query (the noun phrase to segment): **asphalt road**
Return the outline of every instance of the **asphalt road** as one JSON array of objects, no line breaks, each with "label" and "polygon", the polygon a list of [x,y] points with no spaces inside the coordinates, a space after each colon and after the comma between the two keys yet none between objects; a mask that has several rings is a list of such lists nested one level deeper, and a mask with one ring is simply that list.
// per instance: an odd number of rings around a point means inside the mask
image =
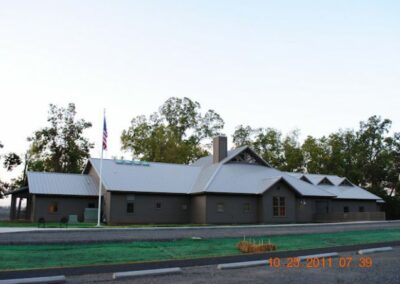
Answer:
[{"label": "asphalt road", "polygon": [[400,247],[395,247],[393,251],[372,254],[368,255],[372,260],[372,267],[368,268],[361,268],[357,266],[360,262],[360,257],[353,252],[348,252],[340,253],[340,257],[352,257],[350,267],[339,267],[339,258],[333,258],[332,267],[318,268],[275,268],[266,266],[229,270],[218,270],[215,265],[211,266],[203,266],[183,268],[183,273],[178,275],[155,276],[121,280],[112,280],[112,274],[102,274],[75,276],[71,276],[67,277],[67,283],[114,283],[118,284],[127,283],[136,283],[140,284],[149,283],[190,283],[194,284],[207,283],[207,284],[220,283],[295,283],[299,284],[304,283],[310,284],[315,283],[361,283],[365,284],[372,283],[378,283],[382,284],[391,283],[400,283]]},{"label": "asphalt road", "polygon": [[39,244],[62,243],[78,243],[131,241],[138,240],[166,240],[196,237],[207,238],[235,237],[252,236],[280,235],[310,233],[322,233],[348,231],[363,230],[375,230],[387,228],[400,228],[400,221],[385,221],[381,222],[361,222],[326,224],[307,224],[285,225],[264,225],[244,226],[202,227],[190,228],[139,228],[117,229],[75,229],[45,230],[21,232],[8,232],[0,233],[0,244]]}]

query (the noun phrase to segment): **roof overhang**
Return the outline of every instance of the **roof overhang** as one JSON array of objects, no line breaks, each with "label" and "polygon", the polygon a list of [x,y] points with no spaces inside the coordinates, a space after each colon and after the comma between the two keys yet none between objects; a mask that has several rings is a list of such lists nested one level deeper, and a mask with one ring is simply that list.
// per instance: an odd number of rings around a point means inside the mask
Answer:
[{"label": "roof overhang", "polygon": [[4,195],[10,195],[23,192],[28,191],[29,193],[29,188],[28,186],[24,186],[24,187],[19,188],[12,191],[7,191],[9,192],[4,193]]}]

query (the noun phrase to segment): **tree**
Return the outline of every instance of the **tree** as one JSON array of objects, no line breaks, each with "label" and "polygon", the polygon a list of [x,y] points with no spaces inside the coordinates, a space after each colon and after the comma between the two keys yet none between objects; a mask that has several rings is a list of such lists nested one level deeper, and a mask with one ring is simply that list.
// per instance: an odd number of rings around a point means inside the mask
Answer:
[{"label": "tree", "polygon": [[199,103],[188,98],[182,98],[171,97],[160,107],[158,111],[147,117],[143,115],[133,118],[130,127],[122,132],[121,139],[122,149],[131,153],[133,158],[156,162],[185,163],[189,163],[208,154],[207,148],[210,144],[203,144],[215,136],[221,134],[224,124],[224,122],[218,113],[213,110],[207,110],[203,115],[201,112],[201,107]]},{"label": "tree", "polygon": [[303,171],[303,161],[304,159],[300,144],[298,140],[299,132],[298,130],[294,130],[286,136],[283,142],[284,163],[281,165],[280,169],[286,171],[299,172]]},{"label": "tree", "polygon": [[85,161],[89,156],[89,152],[93,145],[88,139],[83,136],[83,132],[93,125],[83,119],[77,120],[75,104],[71,103],[65,108],[50,104],[48,119],[49,125],[34,132],[32,136],[27,138],[30,143],[28,154],[28,169],[36,171],[79,173],[82,171]]},{"label": "tree", "polygon": [[[9,171],[13,170],[15,167],[21,164],[21,160],[19,156],[16,154],[11,152],[4,155],[0,155],[0,158],[4,159],[3,164],[4,168],[6,168],[8,172]],[[14,183],[10,183],[0,180],[0,199],[4,197],[4,192],[8,191],[14,187]],[[4,146],[0,141],[0,149],[4,147]]]}]

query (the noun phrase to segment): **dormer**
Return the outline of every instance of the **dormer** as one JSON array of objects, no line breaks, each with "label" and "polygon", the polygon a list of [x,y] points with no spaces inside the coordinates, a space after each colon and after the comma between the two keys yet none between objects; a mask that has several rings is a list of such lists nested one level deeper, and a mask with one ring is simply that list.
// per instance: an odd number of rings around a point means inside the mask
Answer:
[{"label": "dormer", "polygon": [[325,177],[317,184],[320,185],[328,185],[333,186],[334,184],[326,177]]}]

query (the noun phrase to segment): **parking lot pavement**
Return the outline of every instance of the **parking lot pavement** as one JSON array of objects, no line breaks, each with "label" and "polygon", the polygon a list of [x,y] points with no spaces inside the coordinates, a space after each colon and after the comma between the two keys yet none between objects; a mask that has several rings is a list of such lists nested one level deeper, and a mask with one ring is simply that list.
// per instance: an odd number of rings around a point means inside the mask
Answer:
[{"label": "parking lot pavement", "polygon": [[106,228],[100,229],[51,229],[20,232],[9,233],[5,232],[0,234],[0,244],[29,244],[72,243],[106,242],[119,241],[150,240],[159,240],[178,239],[195,237],[210,238],[254,236],[318,233],[323,233],[349,231],[364,230],[373,230],[389,228],[400,228],[400,221],[385,221],[381,222],[358,222],[346,223],[324,224],[305,224],[283,225],[263,225],[241,226],[204,227],[192,228],[188,227],[184,228],[146,228],[110,229]]},{"label": "parking lot pavement", "polygon": [[[205,266],[184,268],[182,274],[174,275],[150,277],[144,277],[132,279],[118,280],[112,280],[112,274],[103,274],[76,276],[67,277],[67,283],[114,283],[118,284],[125,283],[137,283],[141,284],[148,283],[197,283],[205,283],[209,284],[216,283],[294,283],[298,284],[303,283],[361,283],[365,284],[370,283],[400,283],[400,247],[395,247],[393,251],[372,254],[368,255],[372,261],[372,267],[360,268],[361,258],[367,256],[362,256],[358,255],[354,252],[340,253],[341,258],[349,260],[348,257],[352,257],[349,268],[346,262],[342,262],[342,267],[339,266],[340,258],[333,258],[332,261],[332,267],[318,268],[277,268],[266,266],[240,269],[226,270],[218,270],[216,266]],[[286,259],[282,260],[282,264],[286,263]]]}]

